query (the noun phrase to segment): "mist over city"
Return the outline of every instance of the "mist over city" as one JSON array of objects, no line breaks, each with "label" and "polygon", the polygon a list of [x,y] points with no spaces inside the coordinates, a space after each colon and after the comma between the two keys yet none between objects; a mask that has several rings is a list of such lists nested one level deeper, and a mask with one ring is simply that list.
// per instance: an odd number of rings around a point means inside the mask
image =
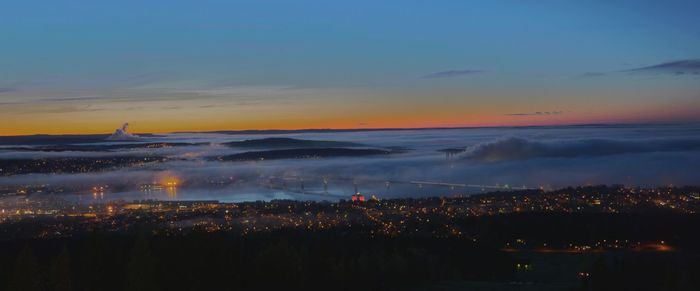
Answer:
[{"label": "mist over city", "polygon": [[700,40],[700,2],[693,0],[633,0],[535,1],[505,0],[418,1],[138,0],[106,1],[66,0],[7,0],[0,7],[0,290],[18,291],[225,290],[371,290],[610,291],[700,291]]},{"label": "mist over city", "polygon": [[[481,193],[495,189],[521,188],[556,189],[574,185],[614,184],[651,187],[693,185],[700,177],[693,168],[700,163],[700,127],[696,124],[673,124],[669,125],[601,125],[518,128],[513,127],[361,131],[293,132],[281,134],[251,133],[172,133],[139,137],[121,128],[109,137],[95,136],[75,145],[44,145],[39,138],[27,146],[4,143],[0,151],[3,161],[30,159],[54,160],[79,157],[94,160],[124,157],[160,157],[159,161],[68,171],[54,171],[44,168],[15,172],[7,168],[3,169],[0,185],[7,187],[68,187],[75,192],[62,194],[88,200],[94,186],[107,186],[119,192],[110,192],[105,201],[131,199],[168,199],[238,201],[287,199],[335,201],[348,198],[355,190],[385,198],[399,198]],[[230,160],[219,160],[226,156],[288,148],[310,150],[304,155],[294,155],[271,159],[262,157]],[[348,157],[341,152],[322,157],[313,152],[324,148],[379,149],[387,152]],[[177,194],[168,196],[165,192],[145,193],[138,187],[148,184],[161,184],[170,179],[178,180]],[[264,141],[256,145],[237,146],[235,142]],[[313,141],[321,143],[281,144],[290,141]]]}]

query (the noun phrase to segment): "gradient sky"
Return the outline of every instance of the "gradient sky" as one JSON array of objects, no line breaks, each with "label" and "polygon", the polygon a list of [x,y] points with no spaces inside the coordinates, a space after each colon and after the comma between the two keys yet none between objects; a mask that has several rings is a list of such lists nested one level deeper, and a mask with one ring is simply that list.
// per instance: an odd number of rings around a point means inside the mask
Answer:
[{"label": "gradient sky", "polygon": [[48,133],[109,133],[128,120],[135,132],[150,132],[258,129],[472,126],[595,123],[602,122],[655,122],[700,121],[700,1],[641,1],[623,0],[577,1],[456,1],[261,1],[175,1],[61,1],[9,0],[0,8],[0,135]]}]

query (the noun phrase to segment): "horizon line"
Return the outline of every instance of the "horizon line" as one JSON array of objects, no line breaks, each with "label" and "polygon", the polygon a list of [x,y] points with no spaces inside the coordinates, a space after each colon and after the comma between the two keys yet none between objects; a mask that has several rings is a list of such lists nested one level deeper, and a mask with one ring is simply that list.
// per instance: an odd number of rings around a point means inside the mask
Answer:
[{"label": "horizon line", "polygon": [[[464,129],[497,128],[534,128],[557,127],[596,126],[618,126],[651,125],[673,125],[696,124],[700,122],[696,121],[689,121],[681,122],[675,121],[673,122],[610,122],[588,123],[555,124],[547,125],[543,124],[535,125],[505,125],[463,126],[415,127],[387,127],[365,128],[310,128],[288,129],[250,129],[226,130],[179,131],[161,132],[144,132],[132,133],[138,135],[178,134],[189,133],[210,133],[233,134],[279,134],[309,132],[353,132],[376,131],[394,131],[417,130],[441,130]],[[79,133],[51,134],[43,133],[10,135],[0,135],[0,137],[19,137],[42,136],[78,136],[101,135],[111,135],[111,131],[106,133],[87,133],[83,134]]]}]

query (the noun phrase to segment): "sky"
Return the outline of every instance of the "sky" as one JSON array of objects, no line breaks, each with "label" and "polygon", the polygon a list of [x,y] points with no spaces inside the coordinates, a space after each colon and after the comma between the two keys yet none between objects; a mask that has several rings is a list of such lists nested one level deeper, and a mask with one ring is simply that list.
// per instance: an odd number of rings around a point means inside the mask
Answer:
[{"label": "sky", "polygon": [[179,1],[67,1],[8,0],[0,11],[0,135],[108,133],[128,121],[135,132],[207,131],[214,130],[336,128],[439,127],[581,124],[586,123],[658,123],[700,121],[700,1],[651,1],[606,0],[594,1],[408,1],[265,1]]}]

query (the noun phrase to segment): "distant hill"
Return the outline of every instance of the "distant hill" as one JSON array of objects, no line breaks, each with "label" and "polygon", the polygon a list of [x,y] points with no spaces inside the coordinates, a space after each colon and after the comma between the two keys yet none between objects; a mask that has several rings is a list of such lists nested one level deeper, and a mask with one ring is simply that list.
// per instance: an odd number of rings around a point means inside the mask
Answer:
[{"label": "distant hill", "polygon": [[340,147],[360,147],[365,145],[351,142],[331,141],[307,140],[289,138],[273,137],[271,138],[255,139],[240,141],[229,142],[224,144],[230,147],[241,148],[317,148]]},{"label": "distant hill", "polygon": [[380,149],[369,149],[365,148],[361,149],[341,148],[306,148],[302,149],[287,149],[260,151],[252,151],[212,158],[211,160],[228,161],[247,161],[264,160],[287,159],[311,159],[318,158],[341,157],[358,157],[363,156],[386,155],[397,152],[395,151]]},{"label": "distant hill", "polygon": [[68,144],[51,145],[31,147],[26,146],[1,148],[0,150],[27,151],[34,152],[53,152],[76,151],[94,152],[109,151],[123,149],[145,149],[164,148],[186,146],[194,146],[207,145],[211,144],[207,142],[193,143],[175,143],[164,142],[160,143],[131,143],[109,144],[74,145]]},{"label": "distant hill", "polygon": [[[46,135],[40,134],[42,135],[9,136],[0,136],[0,145],[59,145],[64,144],[87,143],[96,143],[105,142],[109,134],[99,134],[77,135]],[[157,137],[157,135],[149,134],[139,134],[139,136],[146,138],[153,137]]]},{"label": "distant hill", "polygon": [[164,156],[130,156],[90,157],[67,157],[51,158],[29,159],[0,159],[0,176],[8,176],[28,174],[66,174],[87,173],[116,170],[121,168],[140,167],[151,164],[159,163],[168,161],[168,158]]}]

